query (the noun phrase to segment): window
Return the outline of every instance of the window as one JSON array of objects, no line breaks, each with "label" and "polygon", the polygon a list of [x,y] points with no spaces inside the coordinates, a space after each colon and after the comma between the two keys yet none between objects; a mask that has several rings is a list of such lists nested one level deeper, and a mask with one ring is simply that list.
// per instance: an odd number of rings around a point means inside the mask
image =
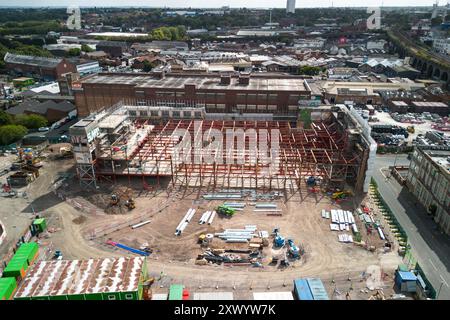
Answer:
[{"label": "window", "polygon": [[237,94],[236,97],[236,101],[241,103],[245,103],[246,99],[246,94]]},{"label": "window", "polygon": [[192,112],[190,111],[184,111],[183,114],[184,117],[188,118],[192,117]]},{"label": "window", "polygon": [[197,93],[196,95],[197,99],[202,100],[206,99],[205,98],[205,93]]},{"label": "window", "polygon": [[289,107],[288,105],[288,110],[293,111],[297,110],[298,108],[298,106],[294,106],[290,105]]},{"label": "window", "polygon": [[133,294],[125,294],[125,299],[128,300],[133,300]]},{"label": "window", "polygon": [[275,105],[268,105],[268,110],[272,110],[272,111],[277,109],[277,106]]},{"label": "window", "polygon": [[162,112],[162,116],[165,117],[169,117],[169,111],[167,110],[163,110]]},{"label": "window", "polygon": [[237,106],[238,111],[239,110],[245,110],[246,106],[247,105],[239,104]]},{"label": "window", "polygon": [[267,94],[258,94],[257,97],[258,97],[258,101],[261,102],[265,102],[267,99]]},{"label": "window", "polygon": [[195,112],[195,118],[201,118],[202,116],[201,112]]},{"label": "window", "polygon": [[172,114],[173,117],[176,118],[180,118],[180,112],[178,111],[173,111]]},{"label": "window", "polygon": [[136,116],[136,114],[137,114],[135,110],[129,110],[129,115],[132,116]]},{"label": "window", "polygon": [[148,112],[146,111],[140,111],[140,116],[146,117],[147,115],[148,117]]},{"label": "window", "polygon": [[152,117],[156,117],[159,116],[159,112],[157,111],[151,111],[151,115]]},{"label": "window", "polygon": [[248,100],[255,101],[257,96],[256,94],[248,94],[247,97]]},{"label": "window", "polygon": [[296,104],[297,104],[299,99],[300,99],[300,96],[298,95],[290,95],[289,98],[289,103]]},{"label": "window", "polygon": [[210,100],[215,100],[216,94],[214,93],[207,93],[206,96],[207,99]]},{"label": "window", "polygon": [[182,92],[177,92],[176,95],[177,99],[184,99],[185,98],[185,94]]},{"label": "window", "polygon": [[247,110],[256,110],[256,105],[247,105]]},{"label": "window", "polygon": [[137,103],[138,106],[145,106],[146,105],[146,101],[144,100],[138,100]]},{"label": "window", "polygon": [[217,109],[225,109],[225,104],[217,104],[216,108],[217,106]]},{"label": "window", "polygon": [[175,92],[158,91],[156,93],[157,98],[166,99],[171,98],[175,98]]},{"label": "window", "polygon": [[116,300],[116,296],[114,295],[108,295],[108,300]]}]

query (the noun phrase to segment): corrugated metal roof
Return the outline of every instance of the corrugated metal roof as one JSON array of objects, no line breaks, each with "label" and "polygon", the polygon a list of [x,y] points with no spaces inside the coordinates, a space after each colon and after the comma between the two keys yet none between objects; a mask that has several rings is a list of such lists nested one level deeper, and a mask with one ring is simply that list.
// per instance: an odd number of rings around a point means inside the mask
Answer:
[{"label": "corrugated metal roof", "polygon": [[46,296],[83,294],[109,292],[128,292],[138,290],[139,279],[145,258],[143,257],[122,257],[120,258],[111,258],[82,260],[39,261],[30,271],[17,292],[16,297],[27,297]]},{"label": "corrugated metal roof", "polygon": [[315,301],[316,300],[329,300],[329,298],[324,286],[321,280],[317,278],[308,278],[307,281],[312,295]]},{"label": "corrugated metal roof", "polygon": [[22,55],[7,53],[4,58],[5,63],[18,64],[22,64],[35,66],[47,68],[53,68],[57,66],[62,60],[61,58],[52,58],[32,56]]}]

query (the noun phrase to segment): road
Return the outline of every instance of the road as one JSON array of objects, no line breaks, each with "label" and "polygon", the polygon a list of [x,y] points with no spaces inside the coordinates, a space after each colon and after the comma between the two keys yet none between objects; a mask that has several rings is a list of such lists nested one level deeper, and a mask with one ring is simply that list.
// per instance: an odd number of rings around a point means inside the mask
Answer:
[{"label": "road", "polygon": [[[414,197],[407,189],[402,187],[394,178],[387,179],[381,169],[386,168],[394,163],[395,159],[394,155],[388,156],[378,156],[376,162],[376,168],[374,176],[380,193],[393,212],[399,222],[406,231],[413,255],[418,261],[429,280],[439,294],[438,299],[450,300],[450,237],[439,232],[436,224],[426,213],[426,209],[419,204],[416,206]],[[407,160],[405,155],[399,155],[397,159],[397,165],[409,165],[409,160]]]}]

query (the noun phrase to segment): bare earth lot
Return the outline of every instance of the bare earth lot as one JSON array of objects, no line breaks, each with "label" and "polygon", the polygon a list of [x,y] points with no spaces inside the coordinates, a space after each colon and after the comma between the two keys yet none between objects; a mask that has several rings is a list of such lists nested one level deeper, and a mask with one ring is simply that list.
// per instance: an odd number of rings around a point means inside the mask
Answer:
[{"label": "bare earth lot", "polygon": [[[81,190],[75,178],[69,178],[56,193],[51,186],[60,173],[73,172],[73,161],[45,161],[40,177],[29,186],[29,198],[0,199],[8,206],[0,206],[0,219],[11,229],[11,220],[18,224],[20,214],[24,216],[24,225],[31,219],[30,204],[43,216],[48,216],[50,232],[42,240],[43,244],[52,243],[54,248],[62,251],[65,259],[83,259],[95,257],[120,256],[132,254],[121,249],[117,249],[104,243],[109,239],[137,248],[146,242],[154,251],[148,260],[150,272],[157,280],[152,292],[166,292],[170,283],[182,283],[196,291],[235,291],[235,298],[251,299],[251,291],[284,291],[292,289],[292,279],[310,276],[320,277],[325,283],[331,297],[335,299],[345,299],[345,293],[350,290],[352,298],[367,299],[373,292],[365,292],[367,278],[374,274],[375,282],[384,289],[385,295],[391,290],[393,271],[400,261],[395,252],[382,253],[381,249],[371,252],[354,244],[338,243],[336,231],[330,231],[329,220],[321,218],[321,209],[341,208],[353,211],[362,200],[352,198],[335,205],[327,195],[310,193],[306,189],[275,201],[282,210],[283,216],[269,216],[261,212],[253,212],[254,206],[247,205],[244,211],[238,211],[232,218],[216,217],[211,226],[198,224],[198,220],[204,211],[213,209],[225,201],[208,201],[201,199],[199,190],[159,190],[142,192],[141,185],[132,183],[136,208],[130,211],[126,210],[116,214],[106,213],[104,209],[113,190],[112,186],[103,185],[96,191]],[[257,225],[258,230],[272,231],[274,227],[279,227],[284,237],[293,239],[297,245],[301,244],[307,253],[298,261],[292,263],[290,267],[283,269],[267,265],[272,256],[272,238],[269,246],[263,249],[263,267],[211,265],[200,266],[194,264],[195,259],[203,250],[197,242],[200,233],[214,233],[226,228],[241,228],[248,224]],[[174,235],[176,227],[189,208],[196,208],[197,212],[183,234],[178,237]],[[382,245],[377,234],[369,235],[362,231],[363,241],[378,248]],[[149,224],[133,230],[128,225],[137,219],[141,221],[151,219]],[[214,238],[211,247],[226,248],[220,239]],[[383,274],[370,271],[373,266],[381,268]],[[358,219],[358,229],[364,229]],[[230,245],[235,249],[243,245]],[[384,273],[384,284],[380,279]]]}]

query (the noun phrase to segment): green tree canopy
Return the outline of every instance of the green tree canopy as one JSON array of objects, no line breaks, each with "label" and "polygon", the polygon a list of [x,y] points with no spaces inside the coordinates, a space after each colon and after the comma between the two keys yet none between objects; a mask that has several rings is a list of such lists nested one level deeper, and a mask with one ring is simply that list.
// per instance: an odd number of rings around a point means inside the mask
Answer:
[{"label": "green tree canopy", "polygon": [[86,52],[92,52],[95,50],[93,49],[89,46],[85,44],[82,44],[81,49],[81,51]]},{"label": "green tree canopy", "polygon": [[19,125],[3,125],[5,126],[0,126],[0,144],[3,145],[8,145],[19,140],[24,137],[27,133],[27,129],[23,126]]},{"label": "green tree canopy", "polygon": [[68,51],[68,56],[73,57],[79,56],[81,53],[81,49],[77,48],[73,48]]},{"label": "green tree canopy", "polygon": [[15,116],[15,122],[17,125],[21,125],[29,129],[37,129],[41,127],[45,127],[48,123],[47,118],[46,120],[43,116],[32,114],[29,115],[23,114]]},{"label": "green tree canopy", "polygon": [[13,123],[13,119],[11,115],[2,110],[0,110],[0,126],[4,125],[8,125]]}]

